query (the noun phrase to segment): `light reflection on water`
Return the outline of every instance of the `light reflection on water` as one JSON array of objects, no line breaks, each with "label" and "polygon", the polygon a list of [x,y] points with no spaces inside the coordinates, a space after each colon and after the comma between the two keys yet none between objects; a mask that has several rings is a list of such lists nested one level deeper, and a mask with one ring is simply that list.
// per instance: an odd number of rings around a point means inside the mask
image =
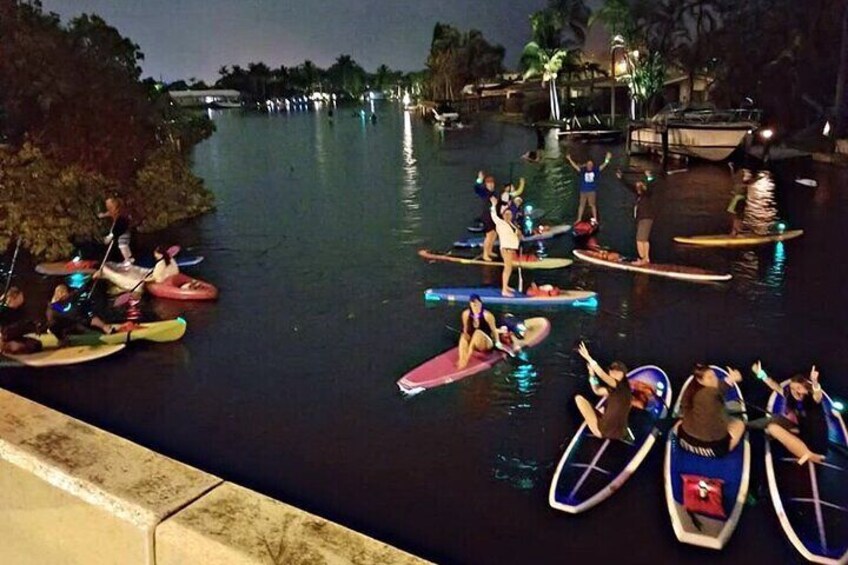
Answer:
[{"label": "light reflection on water", "polygon": [[420,187],[418,180],[418,169],[414,151],[412,119],[410,110],[403,110],[403,122],[402,159],[403,180],[401,188],[402,202],[404,209],[404,222],[400,231],[403,235],[403,242],[411,244],[419,243],[421,239],[418,233],[421,220],[420,207],[418,200],[418,194]]}]

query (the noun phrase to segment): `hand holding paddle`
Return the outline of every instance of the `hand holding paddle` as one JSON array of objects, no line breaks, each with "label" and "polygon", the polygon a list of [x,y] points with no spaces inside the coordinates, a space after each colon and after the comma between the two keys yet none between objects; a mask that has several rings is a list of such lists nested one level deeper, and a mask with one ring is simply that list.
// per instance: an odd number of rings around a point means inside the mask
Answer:
[{"label": "hand holding paddle", "polygon": [[[164,257],[154,261],[154,267],[149,271],[145,275],[131,290],[117,297],[114,302],[114,307],[121,307],[128,303],[131,299],[133,294],[146,280],[154,271],[156,266]],[[180,252],[180,246],[172,246],[167,249],[166,252],[172,258]]]}]

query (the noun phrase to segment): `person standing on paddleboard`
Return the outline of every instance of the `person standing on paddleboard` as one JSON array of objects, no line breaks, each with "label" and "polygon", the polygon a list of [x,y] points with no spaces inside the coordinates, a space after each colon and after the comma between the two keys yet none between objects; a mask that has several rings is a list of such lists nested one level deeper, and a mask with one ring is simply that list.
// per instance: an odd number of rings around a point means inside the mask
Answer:
[{"label": "person standing on paddleboard", "polygon": [[521,235],[521,230],[512,223],[513,215],[511,207],[506,207],[503,211],[503,218],[499,217],[497,211],[498,202],[497,197],[493,196],[490,201],[491,202],[490,215],[492,220],[495,224],[502,258],[504,265],[502,276],[502,287],[501,292],[502,296],[509,297],[514,296],[514,289],[509,286],[509,282],[513,268],[514,263],[517,259]]},{"label": "person standing on paddleboard", "polygon": [[636,224],[636,246],[639,259],[634,264],[639,265],[650,264],[650,236],[654,219],[654,211],[652,197],[652,192],[649,191],[648,186],[644,180],[639,180],[632,184],[624,181],[622,171],[618,171],[616,175],[636,196],[633,213]]},{"label": "person standing on paddleboard", "polygon": [[828,450],[828,424],[824,406],[822,402],[824,396],[819,381],[819,373],[813,365],[808,377],[802,374],[797,374],[790,379],[789,385],[785,388],[768,376],[759,360],[751,366],[754,374],[773,391],[785,399],[782,414],[773,414],[749,423],[749,428],[762,429],[769,435],[777,440],[793,455],[798,458],[798,465],[808,462],[822,463]]},{"label": "person standing on paddleboard", "polygon": [[98,218],[110,218],[114,221],[110,232],[106,237],[104,241],[108,246],[115,239],[123,259],[121,266],[130,266],[134,261],[130,246],[131,240],[131,226],[129,216],[125,213],[122,201],[118,198],[114,197],[110,197],[105,200],[106,212],[98,214]]},{"label": "person standing on paddleboard", "polygon": [[580,175],[580,193],[578,211],[576,223],[582,220],[585,210],[586,204],[592,209],[592,219],[596,224],[598,220],[597,205],[597,183],[599,175],[609,164],[612,156],[610,152],[607,152],[603,163],[596,169],[593,161],[589,160],[582,165],[577,165],[568,152],[565,157],[569,163]]},{"label": "person standing on paddleboard", "polygon": [[742,380],[741,373],[737,369],[727,368],[728,377],[726,381],[719,378],[711,367],[699,363],[693,370],[694,381],[687,388],[681,401],[682,420],[674,426],[681,449],[700,456],[714,458],[723,457],[735,449],[745,435],[745,422],[729,415],[724,400],[728,388]]},{"label": "person standing on paddleboard", "polygon": [[608,371],[604,371],[596,361],[591,356],[585,343],[581,342],[577,350],[579,354],[587,363],[592,390],[596,395],[607,398],[603,412],[596,409],[582,394],[575,397],[575,402],[588,428],[595,437],[608,439],[621,440],[628,438],[628,422],[633,396],[627,377],[627,368],[623,363],[616,361],[610,364]]},{"label": "person standing on paddleboard", "polygon": [[500,344],[499,333],[495,316],[490,312],[484,309],[482,301],[479,295],[473,293],[469,298],[469,307],[462,312],[461,317],[462,329],[459,340],[458,351],[457,369],[464,369],[468,364],[472,354],[476,351],[485,352],[491,351],[495,346]]},{"label": "person standing on paddleboard", "polygon": [[744,229],[744,220],[749,186],[753,179],[753,174],[749,169],[745,168],[741,169],[738,174],[735,171],[732,163],[728,163],[733,181],[732,196],[727,208],[731,221],[731,226],[730,235],[734,237],[738,236]]},{"label": "person standing on paddleboard", "polygon": [[493,196],[497,198],[495,179],[490,175],[487,176],[481,169],[478,174],[474,189],[475,193],[481,198],[484,204],[484,210],[480,217],[485,235],[482,254],[483,261],[493,261],[492,254],[494,244],[496,237],[496,229],[489,212],[490,204],[490,200]]}]

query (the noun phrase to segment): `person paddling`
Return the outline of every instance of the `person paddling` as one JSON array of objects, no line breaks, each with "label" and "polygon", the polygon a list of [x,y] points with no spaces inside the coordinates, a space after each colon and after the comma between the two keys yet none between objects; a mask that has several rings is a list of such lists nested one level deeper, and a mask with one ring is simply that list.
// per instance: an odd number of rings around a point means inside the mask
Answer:
[{"label": "person paddling", "polygon": [[577,350],[579,355],[587,362],[592,390],[598,396],[607,398],[603,411],[598,410],[582,395],[575,396],[575,402],[588,428],[595,437],[608,439],[623,440],[629,438],[628,427],[628,422],[633,396],[627,377],[627,367],[621,361],[615,361],[611,363],[606,371],[592,358],[585,343],[581,342]]},{"label": "person paddling", "polygon": [[484,204],[484,210],[480,217],[485,235],[482,254],[483,261],[493,261],[492,254],[494,244],[496,236],[496,229],[489,212],[490,205],[490,201],[493,196],[497,198],[495,179],[490,175],[486,175],[481,169],[478,174],[474,189],[475,193],[481,198]]},{"label": "person paddling", "polygon": [[590,207],[592,211],[592,219],[596,224],[598,220],[597,205],[597,181],[600,173],[608,166],[612,156],[610,152],[607,152],[603,163],[596,169],[593,161],[589,160],[580,166],[574,161],[569,153],[566,154],[566,158],[569,163],[580,175],[580,193],[578,211],[577,217],[575,223],[582,221],[586,205]]},{"label": "person paddling", "polygon": [[121,266],[125,267],[131,265],[134,261],[130,245],[131,241],[131,226],[129,217],[126,213],[122,201],[118,198],[114,197],[110,197],[105,200],[106,211],[97,215],[101,218],[110,218],[114,221],[110,231],[103,241],[108,245],[115,239],[123,259]]},{"label": "person paddling", "polygon": [[809,461],[816,463],[822,463],[828,450],[828,425],[818,371],[813,365],[808,377],[802,374],[795,374],[785,388],[768,376],[759,360],[751,366],[754,374],[770,389],[784,398],[783,411],[749,423],[749,427],[756,429],[764,429],[766,433],[778,441],[793,455],[798,458],[797,464],[801,465]]},{"label": "person paddling", "polygon": [[107,323],[98,316],[88,316],[81,312],[74,302],[75,296],[65,284],[59,284],[55,288],[46,312],[47,328],[61,341],[65,341],[68,335],[87,333],[92,327],[106,334],[115,332],[115,327]]},{"label": "person paddling", "polygon": [[726,455],[735,449],[745,435],[745,422],[729,414],[724,401],[726,391],[735,383],[741,382],[742,376],[738,370],[729,368],[727,380],[720,379],[712,368],[698,363],[694,368],[692,373],[694,380],[687,388],[681,401],[682,417],[675,427],[680,447],[686,451],[703,457],[718,458]]},{"label": "person paddling", "polygon": [[495,225],[501,254],[504,265],[502,276],[502,285],[501,294],[506,297],[510,297],[514,296],[514,290],[509,285],[514,262],[516,261],[521,237],[521,230],[512,223],[513,215],[511,208],[508,207],[503,210],[503,218],[499,217],[497,210],[498,201],[496,196],[492,196],[491,201],[490,216]]},{"label": "person paddling", "polygon": [[458,360],[456,364],[457,369],[464,369],[468,364],[472,354],[477,351],[482,352],[491,351],[495,346],[500,344],[499,333],[495,316],[490,312],[484,309],[482,301],[479,295],[473,293],[469,298],[469,307],[462,312],[461,317],[462,329],[459,340],[458,349]]}]

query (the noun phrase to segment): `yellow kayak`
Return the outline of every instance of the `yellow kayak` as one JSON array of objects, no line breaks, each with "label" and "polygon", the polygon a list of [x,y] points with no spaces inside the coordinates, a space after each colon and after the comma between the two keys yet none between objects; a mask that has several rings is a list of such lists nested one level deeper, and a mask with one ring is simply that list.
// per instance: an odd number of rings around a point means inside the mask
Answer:
[{"label": "yellow kayak", "polygon": [[47,349],[37,353],[17,355],[7,354],[0,356],[0,367],[16,366],[21,367],[46,367],[70,365],[96,360],[116,353],[124,349],[125,344],[115,345],[86,345]]},{"label": "yellow kayak", "polygon": [[794,239],[804,234],[803,230],[790,230],[780,233],[760,235],[754,234],[745,234],[734,236],[726,234],[693,236],[687,237],[679,236],[674,238],[675,242],[684,244],[693,245],[722,247],[741,246],[753,246]]},{"label": "yellow kayak", "polygon": [[[127,331],[121,331],[111,334],[96,332],[68,336],[69,345],[77,345],[124,344],[132,341],[145,340],[160,343],[176,341],[184,336],[186,329],[186,321],[180,317],[170,320],[139,324]],[[31,334],[27,336],[40,340],[44,348],[58,348],[60,344],[58,338],[50,332],[43,334]]]}]

